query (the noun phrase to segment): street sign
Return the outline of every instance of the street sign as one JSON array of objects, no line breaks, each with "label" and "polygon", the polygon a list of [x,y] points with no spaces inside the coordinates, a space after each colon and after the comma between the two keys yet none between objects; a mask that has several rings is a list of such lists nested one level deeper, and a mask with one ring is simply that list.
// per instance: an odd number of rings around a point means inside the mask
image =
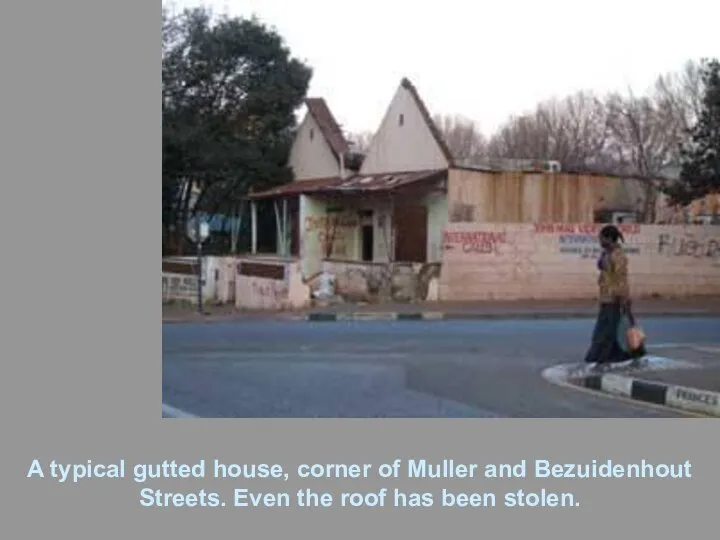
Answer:
[{"label": "street sign", "polygon": [[187,221],[187,234],[191,241],[196,244],[197,252],[197,300],[199,313],[203,314],[203,285],[202,244],[210,236],[209,224],[201,220],[196,216]]},{"label": "street sign", "polygon": [[187,234],[191,241],[196,244],[205,242],[210,235],[209,224],[197,217],[188,220],[187,227]]}]

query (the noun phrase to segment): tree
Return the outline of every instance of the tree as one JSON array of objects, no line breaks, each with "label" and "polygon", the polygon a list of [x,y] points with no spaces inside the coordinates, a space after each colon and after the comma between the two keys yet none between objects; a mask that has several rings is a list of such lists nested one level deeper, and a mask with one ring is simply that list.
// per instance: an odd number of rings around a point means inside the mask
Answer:
[{"label": "tree", "polygon": [[559,161],[564,169],[585,169],[601,167],[607,135],[606,130],[606,112],[603,102],[590,92],[579,92],[562,99],[552,99],[538,104],[533,112],[510,118],[490,140],[488,151],[491,157],[497,158],[550,160]]},{"label": "tree", "polygon": [[702,105],[703,85],[701,63],[690,60],[678,71],[659,76],[655,83],[654,98],[659,109],[665,114],[675,117],[685,130],[689,130],[698,118]]},{"label": "tree", "polygon": [[674,164],[676,159],[675,150],[678,146],[682,129],[676,118],[671,115],[664,114],[651,97],[636,97],[629,91],[627,96],[616,93],[609,96],[607,102],[608,118],[607,123],[610,134],[610,140],[607,151],[613,155],[617,163],[617,171],[637,177],[645,183],[645,193],[642,212],[644,221],[653,222],[658,190],[663,187],[658,179],[664,169]]},{"label": "tree", "polygon": [[348,141],[350,145],[353,150],[359,153],[365,154],[368,150],[374,134],[368,131],[363,131],[361,132],[349,133],[347,137]]},{"label": "tree", "polygon": [[206,8],[195,8],[174,14],[163,8],[162,93],[163,131],[163,230],[181,250],[187,219],[199,211],[232,213],[250,188],[261,189],[290,180],[292,176],[287,160],[295,126],[294,112],[303,102],[312,73],[311,69],[291,56],[280,35],[255,19],[216,17]]},{"label": "tree", "polygon": [[706,195],[720,190],[720,60],[704,60],[702,69],[703,97],[697,120],[691,130],[691,140],[682,147],[680,180],[667,189],[671,203],[685,205]]},{"label": "tree", "polygon": [[475,122],[462,116],[457,115],[453,116],[445,115],[447,116],[436,115],[433,120],[436,126],[441,133],[451,153],[456,160],[461,163],[472,164],[485,157],[487,142],[484,136]]}]

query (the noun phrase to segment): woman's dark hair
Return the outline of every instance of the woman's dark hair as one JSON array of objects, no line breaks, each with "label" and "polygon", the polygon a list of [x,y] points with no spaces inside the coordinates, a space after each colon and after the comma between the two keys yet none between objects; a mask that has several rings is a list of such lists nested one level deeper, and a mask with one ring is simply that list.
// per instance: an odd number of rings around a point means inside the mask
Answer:
[{"label": "woman's dark hair", "polygon": [[617,244],[618,240],[624,242],[624,238],[620,230],[614,225],[606,225],[601,229],[600,233],[600,237],[608,239]]}]

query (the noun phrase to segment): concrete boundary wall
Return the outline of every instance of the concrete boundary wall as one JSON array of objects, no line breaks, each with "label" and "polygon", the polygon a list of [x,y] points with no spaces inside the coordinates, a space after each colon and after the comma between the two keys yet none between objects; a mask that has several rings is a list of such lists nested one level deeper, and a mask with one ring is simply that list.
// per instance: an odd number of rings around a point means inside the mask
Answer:
[{"label": "concrete boundary wall", "polygon": [[[193,303],[197,303],[197,259],[193,257],[167,257],[162,260],[162,298],[163,302],[179,301]],[[235,286],[234,263],[235,257],[205,256],[202,262],[203,284],[202,290],[204,302],[223,304],[234,302]]]},{"label": "concrete boundary wall", "polygon": [[[603,225],[589,223],[521,224],[450,223],[443,233],[443,260],[439,291],[440,299],[449,301],[501,299],[505,300],[591,298],[597,295],[597,258],[599,254],[596,235]],[[659,295],[669,297],[720,294],[720,227],[696,225],[647,225],[629,224],[621,226],[625,236],[625,248],[630,260],[630,278],[632,293],[635,297]]]},{"label": "concrete boundary wall", "polygon": [[265,310],[273,310],[296,309],[308,307],[310,303],[310,289],[303,279],[299,261],[295,260],[253,257],[237,258],[235,266],[235,306],[242,309]]}]

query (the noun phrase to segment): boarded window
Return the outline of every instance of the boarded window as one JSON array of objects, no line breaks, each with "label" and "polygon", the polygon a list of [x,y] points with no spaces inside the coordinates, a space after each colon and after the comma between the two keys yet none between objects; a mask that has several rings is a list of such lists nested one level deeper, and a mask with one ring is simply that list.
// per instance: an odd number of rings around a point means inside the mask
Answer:
[{"label": "boarded window", "polygon": [[454,203],[451,213],[450,218],[450,222],[474,222],[474,206],[470,204],[458,203]]}]

